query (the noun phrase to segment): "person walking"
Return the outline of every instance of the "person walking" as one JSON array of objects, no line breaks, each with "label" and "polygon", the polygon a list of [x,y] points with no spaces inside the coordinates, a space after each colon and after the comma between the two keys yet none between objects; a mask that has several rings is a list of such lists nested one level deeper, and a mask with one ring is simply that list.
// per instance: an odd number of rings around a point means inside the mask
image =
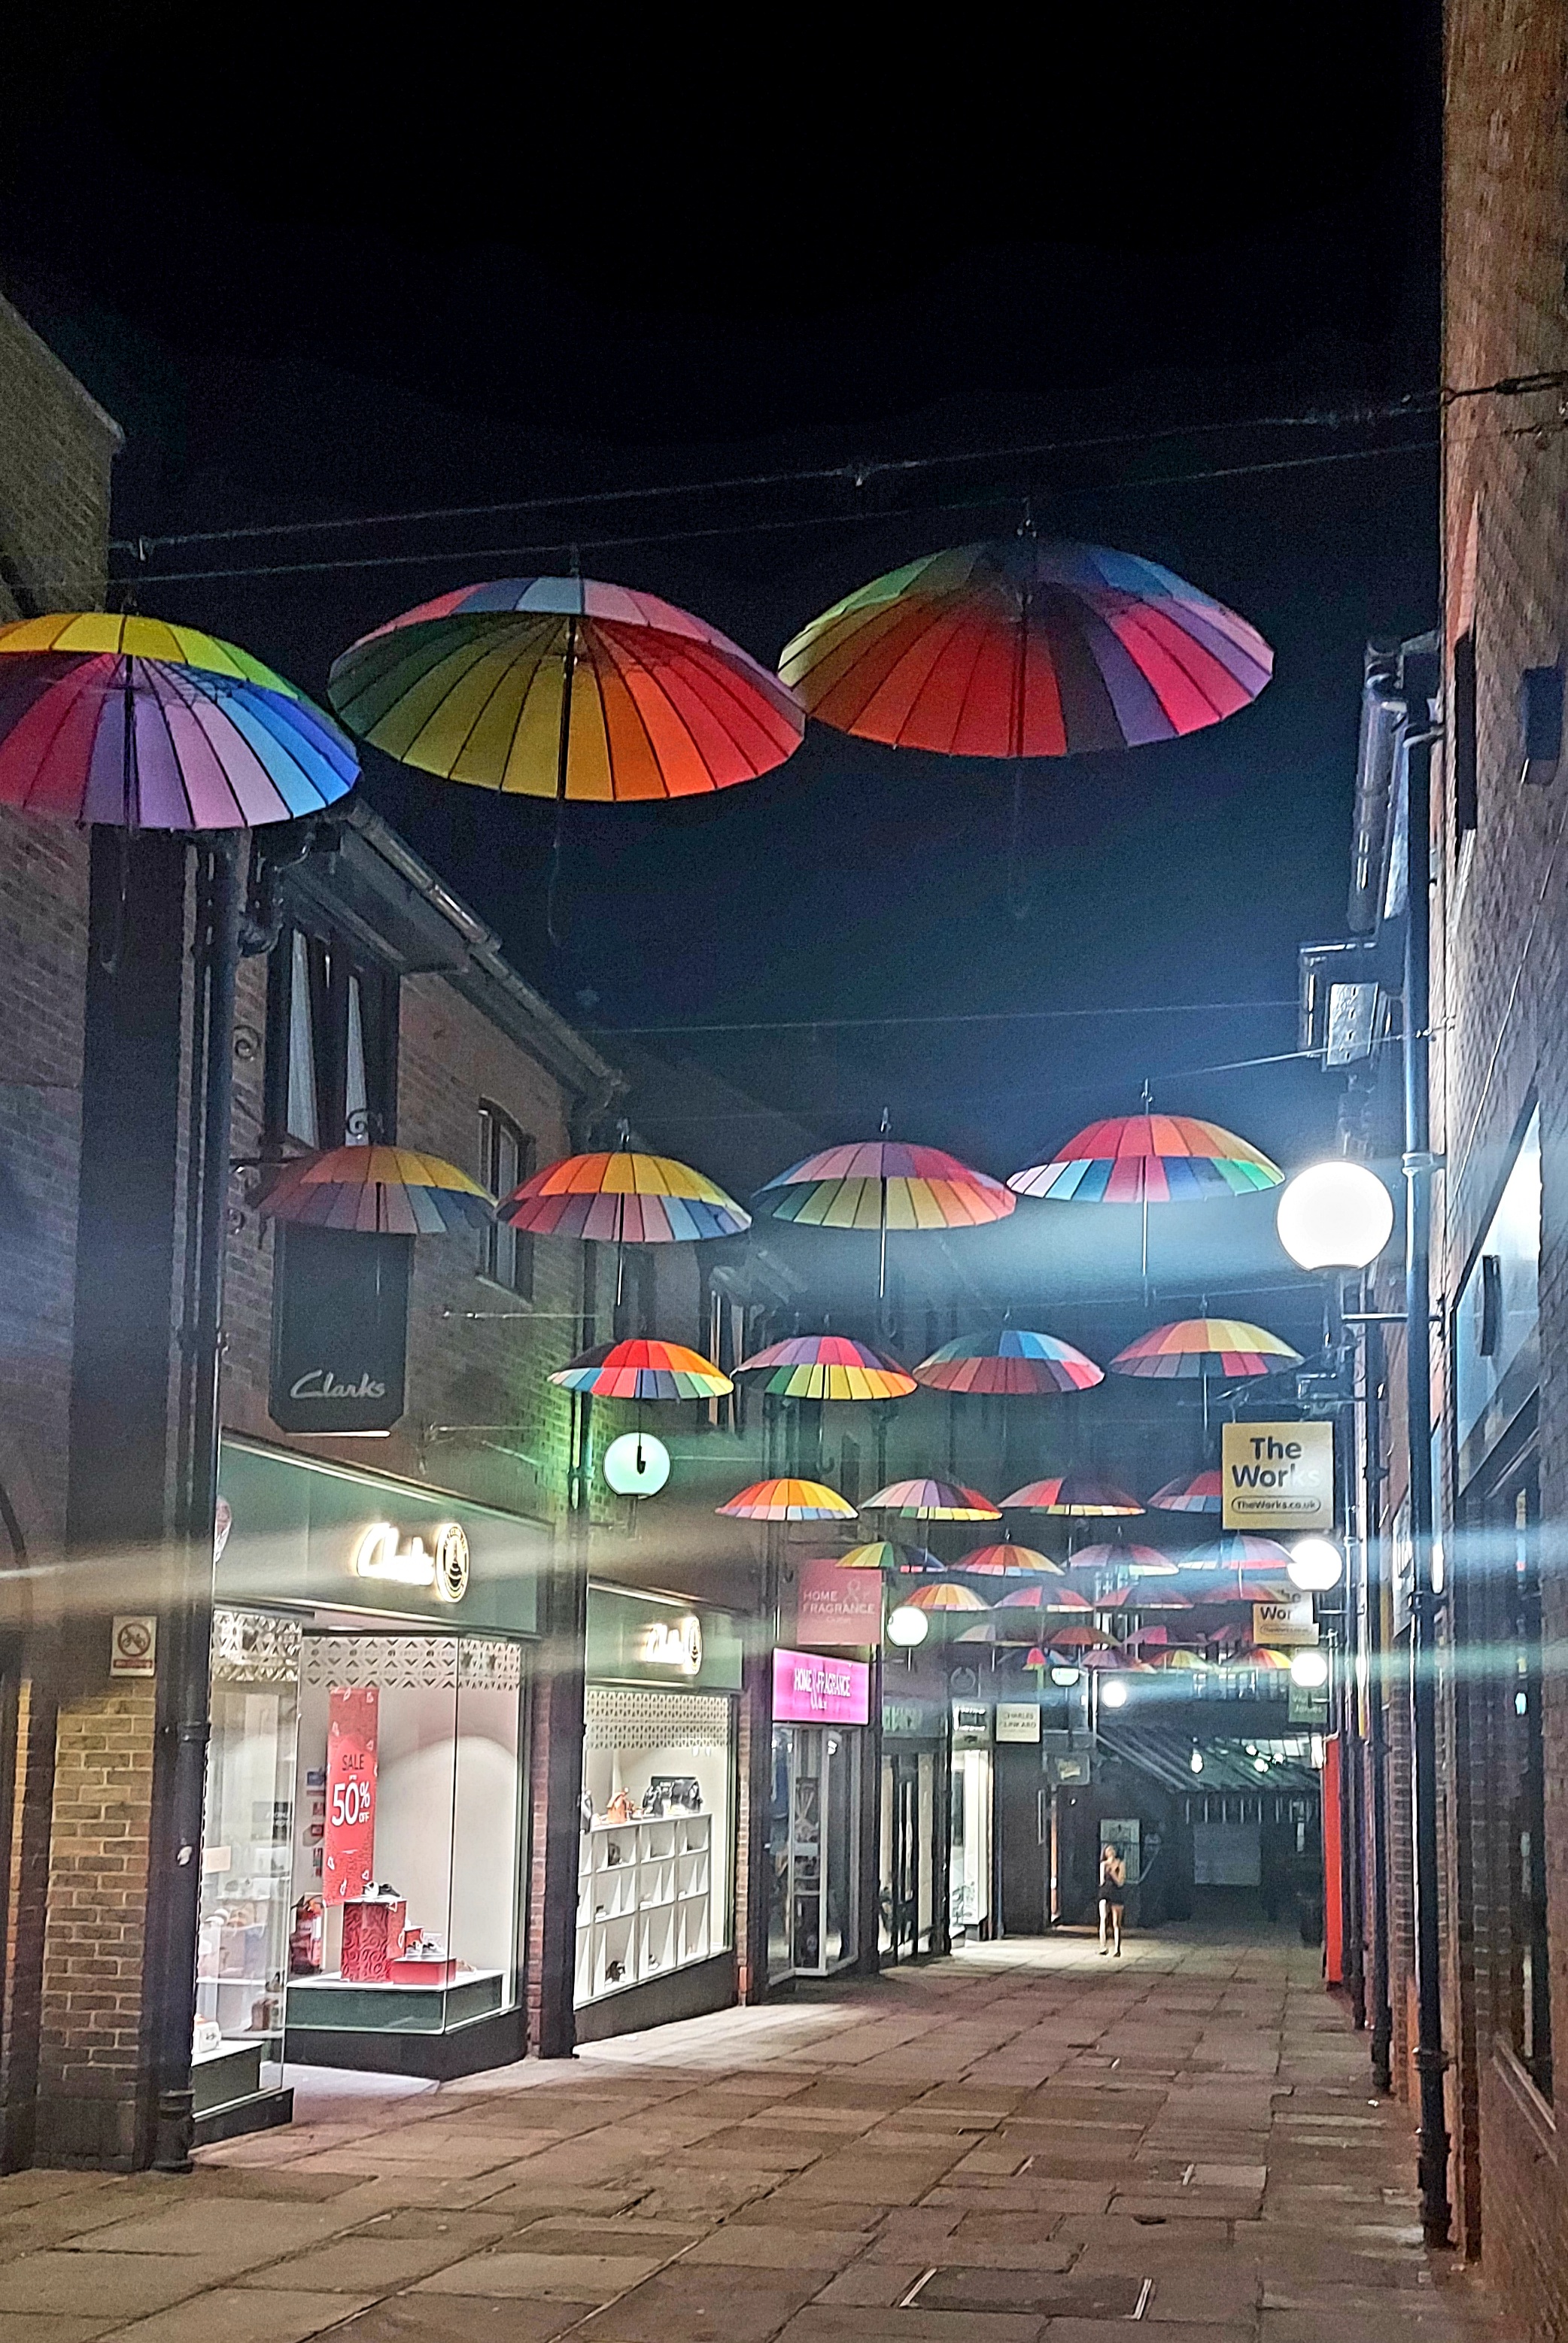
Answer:
[{"label": "person walking", "polygon": [[1102,1956],[1112,1950],[1116,1957],[1121,1957],[1127,1869],[1125,1860],[1113,1842],[1106,1842],[1101,1848],[1099,1879],[1099,1951]]}]

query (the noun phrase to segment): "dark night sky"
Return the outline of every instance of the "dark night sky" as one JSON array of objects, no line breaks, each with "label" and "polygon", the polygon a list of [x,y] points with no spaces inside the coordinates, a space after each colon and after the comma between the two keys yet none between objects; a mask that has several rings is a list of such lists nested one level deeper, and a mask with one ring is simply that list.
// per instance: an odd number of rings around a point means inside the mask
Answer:
[{"label": "dark night sky", "polygon": [[[206,13],[146,5],[42,27],[0,122],[0,283],[128,428],[116,521],[126,535],[569,492],[1277,415],[1428,387],[1435,377],[1425,11],[1294,11],[1293,52],[1264,51],[1219,15],[1156,33],[1123,12],[1098,54],[1066,55],[1045,34],[1012,55],[994,15],[965,66],[941,51],[923,84],[836,32],[729,55],[721,82],[689,21],[525,17],[515,48],[443,20],[276,18],[223,34]],[[1278,679],[1251,711],[1171,748],[1029,769],[1024,917],[1008,909],[1008,776],[995,768],[880,750],[819,729],[779,774],[702,804],[581,816],[571,830],[568,948],[551,952],[539,917],[550,809],[446,786],[372,759],[366,790],[501,931],[520,968],[584,1021],[637,1024],[1225,1001],[1278,1004],[1293,993],[1296,941],[1341,928],[1362,643],[1429,621],[1434,460],[1420,452],[1196,482],[1163,477],[1429,437],[1404,427],[1215,430],[1025,460],[996,458],[859,491],[846,484],[352,534],[153,554],[153,573],[343,554],[370,566],[330,573],[146,584],[140,605],[235,636],[319,693],[334,653],[369,624],[460,580],[567,566],[541,539],[575,529],[587,568],[689,603],[769,661],[804,618],[865,578],[925,549],[1017,524],[1027,494],[1040,524],[1159,558],[1245,612],[1277,647]],[[1294,1046],[1291,1009],[1261,1005],[1221,1015],[708,1038],[711,1062],[834,1134],[871,1128],[885,1100],[901,1128],[1005,1172],[1166,1071],[1161,1102],[1230,1121],[1289,1160],[1332,1116],[1331,1087],[1310,1069],[1179,1079],[1179,1070]]]}]

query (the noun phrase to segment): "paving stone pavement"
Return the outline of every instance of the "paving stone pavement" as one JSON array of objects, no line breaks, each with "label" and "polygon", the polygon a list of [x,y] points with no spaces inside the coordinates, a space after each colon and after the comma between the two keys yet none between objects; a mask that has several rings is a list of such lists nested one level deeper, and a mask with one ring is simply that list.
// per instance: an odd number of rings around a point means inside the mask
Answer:
[{"label": "paving stone pavement", "polygon": [[1118,1963],[1076,1935],[969,1948],[957,1956],[592,2046],[569,2062],[527,2064],[441,2087],[299,2070],[295,2126],[204,2152],[189,2179],[35,2171],[0,2180],[0,2343],[299,2343],[324,2334],[358,2343],[1110,2343],[1113,2328],[1137,2320],[1188,2343],[1509,2343],[1474,2276],[1422,2249],[1408,2116],[1369,2097],[1365,2045],[1320,1984],[1317,1957],[1272,1933],[1237,1939],[1191,1926],[1131,1941]]}]

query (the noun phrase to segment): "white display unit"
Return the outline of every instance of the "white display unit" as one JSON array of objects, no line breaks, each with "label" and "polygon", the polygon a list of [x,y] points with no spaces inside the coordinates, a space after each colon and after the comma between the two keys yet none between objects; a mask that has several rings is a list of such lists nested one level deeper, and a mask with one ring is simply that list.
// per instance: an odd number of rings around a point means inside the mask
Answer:
[{"label": "white display unit", "polygon": [[712,1815],[701,1813],[615,1823],[597,1819],[580,1838],[575,1996],[581,2003],[641,1984],[708,1956],[710,1947]]}]

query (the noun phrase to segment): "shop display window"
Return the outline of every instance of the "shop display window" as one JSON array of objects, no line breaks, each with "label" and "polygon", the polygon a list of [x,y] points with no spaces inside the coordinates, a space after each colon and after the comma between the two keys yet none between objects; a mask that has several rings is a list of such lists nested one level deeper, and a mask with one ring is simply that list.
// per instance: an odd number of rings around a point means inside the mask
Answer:
[{"label": "shop display window", "polygon": [[378,2033],[439,2033],[516,2006],[522,1800],[522,1655],[518,1644],[490,1637],[307,1631],[301,1651],[287,1960],[287,2026],[294,2039],[312,2029]]},{"label": "shop display window", "polygon": [[579,2005],[655,1979],[727,1950],[730,1943],[734,1705],[729,1696],[591,1684],[587,1688],[577,1936],[576,1999]]},{"label": "shop display window", "polygon": [[954,1936],[986,1930],[991,1913],[991,1757],[990,1748],[970,1748],[953,1751],[950,1779],[950,1926]]}]

